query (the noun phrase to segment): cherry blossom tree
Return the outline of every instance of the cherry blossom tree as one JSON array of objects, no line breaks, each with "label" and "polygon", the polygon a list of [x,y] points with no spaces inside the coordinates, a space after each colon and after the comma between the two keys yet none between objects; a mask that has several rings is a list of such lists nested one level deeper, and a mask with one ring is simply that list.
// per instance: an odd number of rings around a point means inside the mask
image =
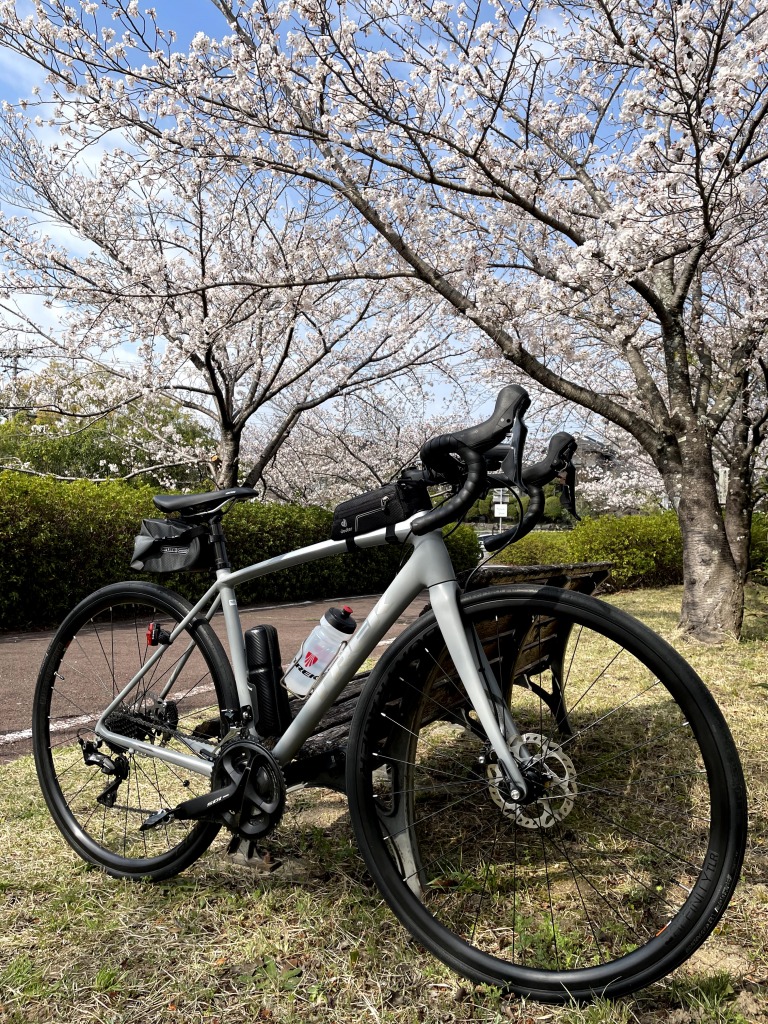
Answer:
[{"label": "cherry blossom tree", "polygon": [[[268,468],[266,475],[270,494],[280,499],[322,505],[330,507],[365,490],[376,489],[396,478],[405,467],[418,464],[420,448],[431,437],[455,427],[458,422],[472,422],[476,415],[471,398],[459,387],[441,387],[439,396],[411,381],[393,383],[372,393],[364,391],[345,396],[302,417]],[[436,414],[435,409],[442,400],[443,414]],[[249,440],[260,447],[258,436]]]},{"label": "cherry blossom tree", "polygon": [[[763,361],[768,308],[764,273],[768,84],[768,10],[754,0],[496,0],[449,3],[435,0],[278,3],[210,0],[223,16],[221,39],[197,35],[186,53],[135,0],[107,0],[70,6],[59,0],[36,0],[32,7],[2,0],[0,41],[46,68],[54,98],[53,118],[67,119],[74,135],[95,137],[120,125],[173,152],[302,178],[344,200],[390,248],[391,267],[427,285],[531,380],[628,431],[657,469],[680,520],[684,542],[685,588],[681,625],[705,641],[739,631],[743,604],[743,549],[750,474],[765,431]],[[732,460],[725,521],[718,502],[716,452]]]},{"label": "cherry blossom tree", "polygon": [[[214,424],[219,437],[216,456],[206,460],[219,487],[262,484],[265,470],[303,414],[341,395],[366,393],[387,381],[443,369],[451,357],[451,331],[428,290],[381,265],[381,242],[360,223],[360,218],[304,180],[286,180],[213,161],[200,165],[136,142],[128,149],[113,145],[91,162],[88,148],[38,141],[23,116],[5,111],[1,165],[5,169],[4,215],[0,220],[0,244],[6,268],[3,280],[6,329],[0,345],[15,364],[15,396],[8,387],[6,405],[82,416],[86,399],[90,418],[159,395]],[[64,357],[77,366],[68,389],[58,374],[18,375],[19,364]],[[243,431],[256,418],[262,444],[245,465],[240,459]],[[57,325],[47,327],[25,311],[32,298],[42,299],[57,312]],[[160,434],[155,453],[137,448],[152,467],[170,438]]]},{"label": "cherry blossom tree", "polygon": [[[30,411],[17,412],[0,420],[0,469],[69,481],[86,478],[96,481],[111,479],[146,482],[165,489],[200,489],[209,478],[208,465],[216,449],[215,439],[208,434],[199,419],[179,408],[176,403],[157,395],[150,395],[113,410],[87,415],[87,405],[103,406],[93,394],[99,383],[90,375],[86,403],[72,409],[73,382],[68,381],[67,413],[33,410],[35,404],[27,402]],[[43,373],[55,377],[57,389],[67,378],[67,367],[51,363]],[[46,385],[45,390],[49,396],[54,389]],[[0,391],[0,409],[4,405]]]}]

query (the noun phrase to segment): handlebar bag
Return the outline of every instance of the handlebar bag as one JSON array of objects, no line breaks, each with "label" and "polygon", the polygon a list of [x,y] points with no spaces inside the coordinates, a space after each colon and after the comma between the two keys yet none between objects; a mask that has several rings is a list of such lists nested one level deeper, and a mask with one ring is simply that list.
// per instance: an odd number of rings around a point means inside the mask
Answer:
[{"label": "handlebar bag", "polygon": [[135,537],[134,549],[130,565],[133,570],[157,573],[184,571],[203,571],[213,568],[213,547],[210,541],[210,531],[206,526],[190,522],[181,518],[171,519],[143,519],[140,534]]},{"label": "handlebar bag", "polygon": [[331,536],[333,540],[343,540],[403,521],[418,511],[431,510],[432,504],[425,483],[401,480],[355,497],[339,504],[334,511]]}]

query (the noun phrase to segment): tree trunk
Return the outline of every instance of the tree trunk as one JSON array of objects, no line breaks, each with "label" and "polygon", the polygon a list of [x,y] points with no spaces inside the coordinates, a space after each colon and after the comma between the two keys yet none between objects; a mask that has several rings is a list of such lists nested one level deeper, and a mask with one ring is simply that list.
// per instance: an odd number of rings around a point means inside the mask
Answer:
[{"label": "tree trunk", "polygon": [[729,474],[725,512],[725,528],[732,555],[741,577],[745,582],[750,566],[751,529],[752,521],[752,504],[749,489],[749,481],[745,479],[742,473],[733,468]]},{"label": "tree trunk", "polygon": [[226,489],[238,486],[239,460],[240,454],[241,432],[229,429],[223,428],[221,434],[218,447],[218,458],[215,468],[215,474],[216,484],[219,489]]},{"label": "tree trunk", "polygon": [[753,426],[749,413],[750,400],[749,387],[749,376],[745,369],[742,378],[742,389],[735,422],[725,501],[725,528],[733,557],[743,580],[746,580],[750,565],[750,554],[753,499],[752,484],[753,460],[756,446],[753,442]]},{"label": "tree trunk", "polygon": [[744,594],[744,577],[733,557],[718,499],[710,448],[698,429],[692,428],[680,447],[682,462],[677,509],[683,545],[684,589],[680,626],[683,631],[703,642],[717,643],[729,636],[738,637],[742,626]]}]

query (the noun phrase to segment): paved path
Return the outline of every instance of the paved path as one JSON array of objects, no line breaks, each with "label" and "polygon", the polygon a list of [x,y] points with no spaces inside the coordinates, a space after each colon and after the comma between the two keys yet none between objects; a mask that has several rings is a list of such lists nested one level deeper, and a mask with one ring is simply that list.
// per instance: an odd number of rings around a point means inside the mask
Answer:
[{"label": "paved path", "polygon": [[[30,732],[32,701],[38,671],[55,631],[51,630],[31,633],[0,633],[0,764],[6,763],[31,751]],[[378,599],[378,595],[371,596],[341,597],[297,604],[263,606],[241,609],[242,628],[247,629],[261,623],[271,623],[278,629],[281,654],[284,665],[291,659],[327,607],[348,604],[353,608],[355,619],[361,623]],[[425,593],[407,609],[388,633],[382,644],[389,642],[417,617],[427,601]],[[223,619],[218,614],[212,621],[217,632],[224,641]]]}]

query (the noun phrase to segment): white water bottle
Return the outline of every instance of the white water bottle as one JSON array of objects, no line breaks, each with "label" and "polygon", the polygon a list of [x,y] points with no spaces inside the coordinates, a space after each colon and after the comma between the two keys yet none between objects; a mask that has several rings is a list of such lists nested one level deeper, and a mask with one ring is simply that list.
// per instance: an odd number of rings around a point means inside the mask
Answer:
[{"label": "white water bottle", "polygon": [[351,617],[352,609],[344,605],[343,609],[331,608],[326,611],[318,624],[309,635],[297,653],[284,677],[286,687],[297,696],[305,696],[314,686],[333,660],[339,650],[356,628],[356,621]]}]

